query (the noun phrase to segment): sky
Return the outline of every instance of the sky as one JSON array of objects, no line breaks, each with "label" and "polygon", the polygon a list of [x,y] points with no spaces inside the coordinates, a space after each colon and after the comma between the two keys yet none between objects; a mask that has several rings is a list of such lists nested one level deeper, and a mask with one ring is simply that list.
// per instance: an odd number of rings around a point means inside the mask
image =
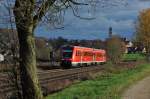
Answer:
[{"label": "sky", "polygon": [[[70,39],[104,39],[108,37],[108,28],[111,27],[112,27],[113,31],[113,34],[118,35],[122,36],[120,37],[125,37],[129,39],[132,39],[134,35],[135,29],[135,24],[137,21],[137,19],[139,12],[146,8],[149,8],[150,6],[150,0],[126,0],[126,5],[122,4],[115,6],[106,7],[102,8],[99,4],[96,8],[96,12],[92,17],[96,18],[92,20],[86,20],[80,19],[74,16],[70,10],[66,11],[65,16],[64,24],[64,28],[62,29],[57,29],[51,30],[47,28],[49,27],[41,27],[41,26],[36,29],[36,35],[50,38],[56,38],[59,36]],[[87,11],[84,10],[80,12],[85,14],[82,15],[87,15]],[[88,13],[89,16],[92,16],[90,15],[92,14]]]},{"label": "sky", "polygon": [[[96,4],[95,13],[90,9],[94,7],[89,5],[87,6],[80,6],[80,11],[77,13],[79,13],[81,17],[91,17],[95,19],[91,20],[87,20],[78,18],[74,16],[71,9],[66,10],[64,17],[63,28],[61,29],[50,29],[48,26],[44,25],[40,25],[36,28],[35,33],[36,36],[41,37],[52,38],[56,38],[60,36],[69,39],[85,39],[89,40],[94,39],[101,39],[103,40],[108,37],[108,31],[109,27],[112,27],[114,36],[115,35],[120,35],[121,37],[125,37],[129,39],[132,39],[134,36],[135,28],[135,24],[137,21],[138,16],[140,11],[144,10],[142,9],[150,8],[150,0],[99,0],[106,2],[105,4],[99,3]],[[117,6],[109,6],[115,4]],[[3,26],[4,25],[0,25],[2,28]],[[0,13],[0,17],[1,15],[3,13]],[[122,1],[120,4],[119,1]],[[1,7],[0,9],[3,10]],[[83,1],[85,1],[84,0],[80,0]],[[0,21],[1,23],[1,19]]]}]

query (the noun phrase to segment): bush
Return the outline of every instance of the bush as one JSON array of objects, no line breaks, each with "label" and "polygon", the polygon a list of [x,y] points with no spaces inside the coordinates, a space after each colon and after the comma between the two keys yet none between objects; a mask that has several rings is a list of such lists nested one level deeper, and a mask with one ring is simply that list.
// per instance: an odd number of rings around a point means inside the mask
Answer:
[{"label": "bush", "polygon": [[51,45],[46,43],[48,42],[44,39],[42,38],[38,38],[35,40],[36,46],[36,54],[37,60],[42,61],[46,61],[50,60],[50,57]]},{"label": "bush", "polygon": [[106,48],[107,52],[108,60],[111,61],[111,62],[116,64],[116,63],[120,62],[125,51],[125,46],[124,42],[122,42],[120,38],[118,37],[120,36],[113,36],[107,40],[106,44]]}]

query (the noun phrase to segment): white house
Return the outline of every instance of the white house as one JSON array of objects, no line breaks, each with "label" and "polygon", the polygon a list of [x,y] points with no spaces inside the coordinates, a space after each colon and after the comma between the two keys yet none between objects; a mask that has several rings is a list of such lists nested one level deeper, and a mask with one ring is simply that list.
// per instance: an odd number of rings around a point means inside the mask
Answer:
[{"label": "white house", "polygon": [[3,62],[4,60],[4,55],[0,54],[0,62]]}]

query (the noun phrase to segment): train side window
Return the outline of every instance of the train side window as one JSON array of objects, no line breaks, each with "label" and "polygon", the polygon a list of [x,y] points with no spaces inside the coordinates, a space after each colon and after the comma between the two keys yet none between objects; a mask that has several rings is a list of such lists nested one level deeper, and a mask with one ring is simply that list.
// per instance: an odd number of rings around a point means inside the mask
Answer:
[{"label": "train side window", "polygon": [[99,53],[98,55],[97,53],[97,57],[103,57],[103,54]]},{"label": "train side window", "polygon": [[87,52],[84,52],[84,56],[88,56]]},{"label": "train side window", "polygon": [[81,52],[80,51],[76,51],[76,56],[81,56]]},{"label": "train side window", "polygon": [[84,56],[93,56],[93,53],[89,52],[86,52],[85,51]]},{"label": "train side window", "polygon": [[78,51],[76,51],[76,56],[78,56]]}]

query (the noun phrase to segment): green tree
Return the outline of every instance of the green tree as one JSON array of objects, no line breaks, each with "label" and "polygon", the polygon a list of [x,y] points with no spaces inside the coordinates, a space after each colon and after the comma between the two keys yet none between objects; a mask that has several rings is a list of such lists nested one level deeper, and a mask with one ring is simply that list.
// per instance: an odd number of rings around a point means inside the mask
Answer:
[{"label": "green tree", "polygon": [[146,9],[140,12],[138,19],[138,21],[136,25],[136,38],[137,42],[140,42],[138,43],[143,44],[146,49],[147,54],[149,61],[150,59],[150,8],[148,9]]}]

